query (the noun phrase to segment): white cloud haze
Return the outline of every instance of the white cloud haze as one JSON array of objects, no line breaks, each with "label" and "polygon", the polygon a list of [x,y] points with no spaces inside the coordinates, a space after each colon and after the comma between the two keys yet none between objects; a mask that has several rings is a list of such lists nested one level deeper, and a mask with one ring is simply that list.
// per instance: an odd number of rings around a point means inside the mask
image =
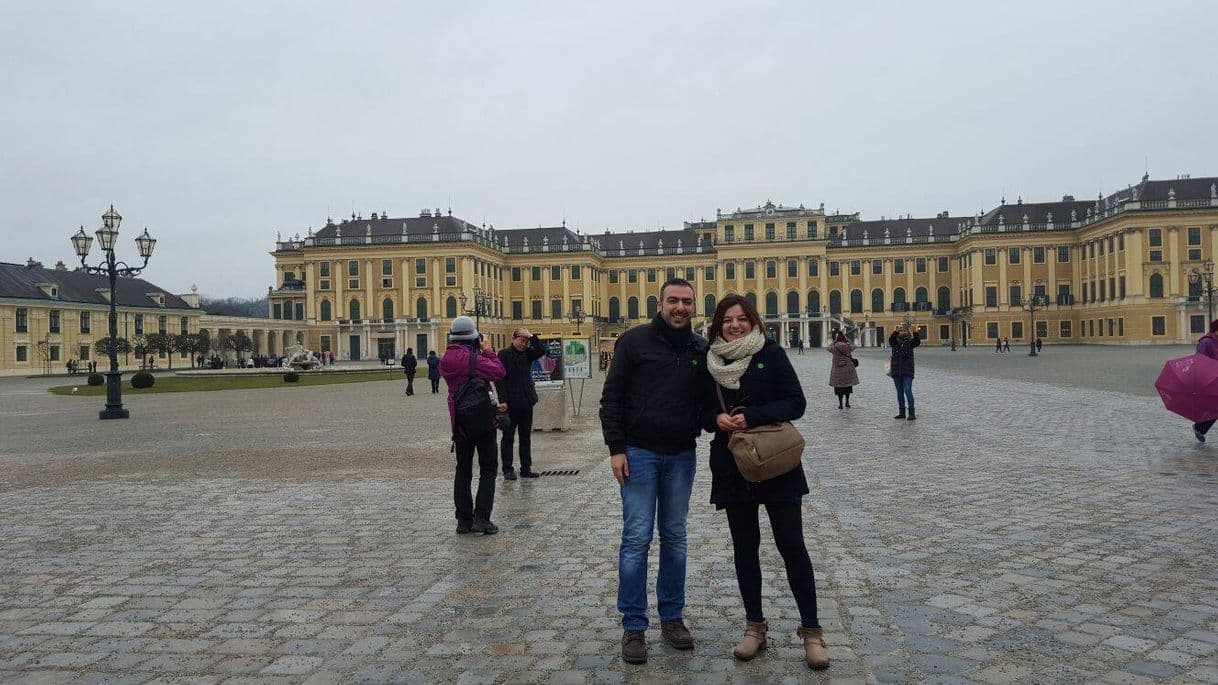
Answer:
[{"label": "white cloud haze", "polygon": [[972,214],[1007,199],[1050,200],[1069,192],[1082,199],[1138,180],[1148,159],[1152,177],[1218,175],[1216,2],[829,3],[651,2],[580,3],[40,2],[0,1],[0,206],[4,206],[2,261],[71,261],[70,235],[82,223],[91,231],[112,201],[125,218],[121,249],[134,258],[133,236],[146,225],[160,241],[146,278],[181,293],[195,283],[210,296],[257,296],[274,280],[270,252],[277,229],[288,236],[355,212],[414,216],[420,208],[451,207],[456,216],[501,227],[567,224],[585,231],[667,228],[726,209],[775,201],[880,215]]}]

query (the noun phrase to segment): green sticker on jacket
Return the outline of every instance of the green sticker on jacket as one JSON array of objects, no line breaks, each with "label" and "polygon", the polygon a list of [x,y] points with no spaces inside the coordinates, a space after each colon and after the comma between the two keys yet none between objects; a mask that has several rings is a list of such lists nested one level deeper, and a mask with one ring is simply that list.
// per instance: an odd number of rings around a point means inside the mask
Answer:
[{"label": "green sticker on jacket", "polygon": [[759,369],[763,369],[765,368],[765,364],[761,362],[760,361],[757,365],[758,370]]}]

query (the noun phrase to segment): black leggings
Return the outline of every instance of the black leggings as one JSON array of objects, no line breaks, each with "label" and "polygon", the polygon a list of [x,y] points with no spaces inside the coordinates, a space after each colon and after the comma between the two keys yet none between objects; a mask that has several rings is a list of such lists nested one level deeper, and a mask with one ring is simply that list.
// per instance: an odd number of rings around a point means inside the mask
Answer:
[{"label": "black leggings", "polygon": [[[802,627],[818,628],[814,572],[804,540],[802,529],[801,507],[799,503],[765,505],[778,551],[783,558],[789,583],[800,613]],[[728,505],[726,509],[733,546],[736,573],[741,596],[745,607],[747,620],[757,622],[765,620],[762,608],[762,576],[759,555],[760,539],[759,504]]]}]

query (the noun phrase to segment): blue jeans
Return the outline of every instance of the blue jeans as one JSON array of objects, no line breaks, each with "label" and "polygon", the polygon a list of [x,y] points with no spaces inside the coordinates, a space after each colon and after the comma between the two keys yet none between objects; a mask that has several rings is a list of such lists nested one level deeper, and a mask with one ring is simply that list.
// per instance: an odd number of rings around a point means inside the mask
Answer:
[{"label": "blue jeans", "polygon": [[898,405],[900,410],[904,410],[907,405],[910,410],[914,410],[914,398],[912,388],[914,378],[911,376],[902,376],[893,376],[894,385],[896,389]]},{"label": "blue jeans", "polygon": [[686,522],[697,459],[693,450],[672,454],[662,454],[635,447],[627,447],[626,454],[629,473],[625,485],[620,488],[623,505],[623,528],[619,559],[618,609],[623,614],[623,629],[630,631],[644,631],[647,627],[647,566],[649,549],[657,519],[660,538],[659,566],[656,590],[661,621],[681,620],[683,614],[685,590],[687,545]]}]

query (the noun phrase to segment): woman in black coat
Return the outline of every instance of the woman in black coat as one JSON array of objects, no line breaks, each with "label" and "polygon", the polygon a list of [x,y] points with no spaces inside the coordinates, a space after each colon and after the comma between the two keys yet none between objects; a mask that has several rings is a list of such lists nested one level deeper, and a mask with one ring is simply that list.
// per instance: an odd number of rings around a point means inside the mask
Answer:
[{"label": "woman in black coat", "polygon": [[893,418],[912,420],[916,419],[913,391],[914,367],[914,349],[920,345],[920,340],[917,334],[908,323],[903,323],[890,336],[888,341],[891,351],[889,374],[893,379],[897,394],[899,413]]},{"label": "woman in black coat", "polygon": [[728,438],[737,430],[798,419],[805,413],[806,400],[797,376],[784,351],[775,341],[765,339],[761,319],[754,306],[739,295],[728,295],[717,305],[710,329],[711,344],[707,359],[708,369],[718,386],[727,409],[743,407],[743,412],[734,416],[719,403],[718,392],[704,402],[703,428],[715,433],[709,458],[712,475],[711,503],[726,511],[733,545],[735,567],[747,621],[744,639],[732,652],[738,659],[749,660],[766,647],[767,624],[761,606],[761,587],[759,507],[765,505],[778,551],[783,557],[790,586],[800,611],[801,625],[796,633],[804,640],[806,664],[814,669],[828,667],[828,654],[817,615],[814,574],[802,531],[801,499],[809,490],[802,466],[762,483],[750,483],[743,478],[728,447]]}]

